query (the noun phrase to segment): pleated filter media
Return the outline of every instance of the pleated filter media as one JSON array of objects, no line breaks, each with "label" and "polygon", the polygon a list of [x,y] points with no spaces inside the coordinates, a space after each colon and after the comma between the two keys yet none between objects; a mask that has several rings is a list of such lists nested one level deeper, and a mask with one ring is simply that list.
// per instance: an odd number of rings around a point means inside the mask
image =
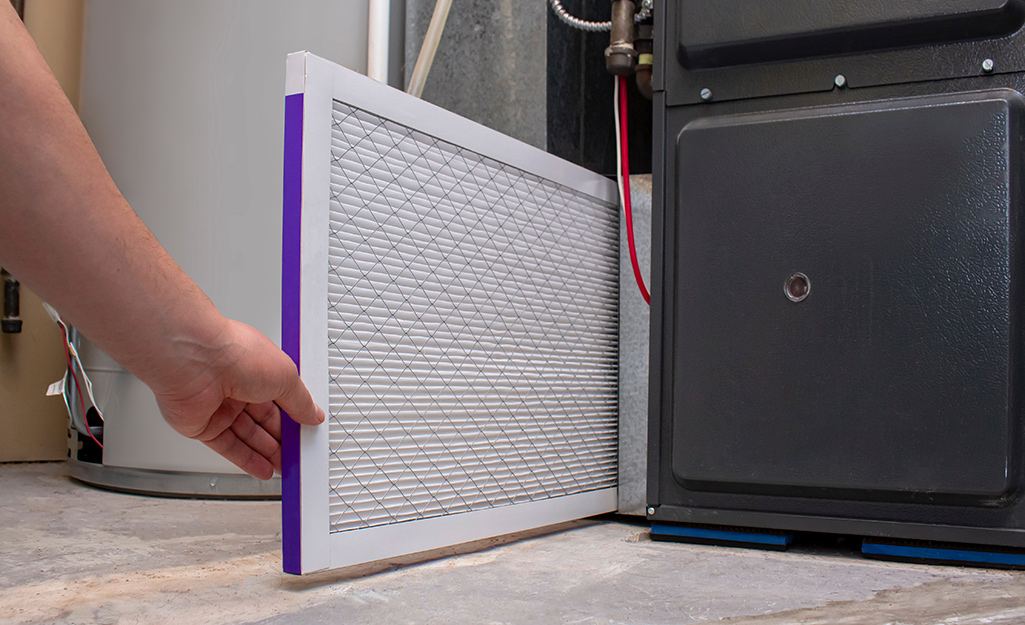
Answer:
[{"label": "pleated filter media", "polygon": [[579,192],[337,101],[333,108],[329,274],[330,479],[332,532],[542,499],[614,486],[616,481],[618,286],[618,215]]},{"label": "pleated filter media", "polygon": [[[301,161],[299,209],[289,236],[289,126],[286,118],[285,288],[283,294],[283,341],[329,421],[320,427],[286,427],[284,489],[286,571],[303,572],[427,549],[616,509],[619,220],[613,185],[605,179],[411,97],[303,53],[303,92],[286,103],[286,116],[302,128],[301,150],[292,143],[293,159]],[[298,277],[294,302],[289,292],[290,257]],[[298,336],[288,325],[293,316],[298,323]],[[297,55],[289,57],[290,81]]]}]

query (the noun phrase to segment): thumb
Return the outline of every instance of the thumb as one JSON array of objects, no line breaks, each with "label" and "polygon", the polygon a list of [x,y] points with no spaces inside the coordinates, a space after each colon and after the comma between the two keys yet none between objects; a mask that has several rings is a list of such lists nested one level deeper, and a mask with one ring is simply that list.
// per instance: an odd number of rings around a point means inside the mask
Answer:
[{"label": "thumb", "polygon": [[325,421],[325,414],[315,403],[311,395],[299,376],[296,365],[289,356],[264,335],[250,326],[237,322],[231,322],[232,338],[231,345],[232,353],[225,358],[232,364],[230,376],[229,396],[248,403],[260,403],[272,401],[296,423],[316,425]]},{"label": "thumb", "polygon": [[284,390],[274,401],[283,412],[287,413],[292,420],[300,424],[317,425],[325,421],[325,415],[322,409],[316,405],[311,395],[293,367],[290,374],[286,379]]}]

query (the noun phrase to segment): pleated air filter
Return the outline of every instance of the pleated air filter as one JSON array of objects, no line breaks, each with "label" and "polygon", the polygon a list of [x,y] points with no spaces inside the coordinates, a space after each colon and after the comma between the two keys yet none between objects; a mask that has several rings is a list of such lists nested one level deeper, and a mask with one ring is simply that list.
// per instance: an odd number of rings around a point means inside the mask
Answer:
[{"label": "pleated air filter", "polygon": [[412,553],[615,510],[617,465],[618,225],[615,185],[605,178],[309,54],[297,53],[288,58],[286,110],[283,281],[283,345],[329,420],[317,428],[286,423],[283,432],[283,539],[285,571],[303,573]]}]

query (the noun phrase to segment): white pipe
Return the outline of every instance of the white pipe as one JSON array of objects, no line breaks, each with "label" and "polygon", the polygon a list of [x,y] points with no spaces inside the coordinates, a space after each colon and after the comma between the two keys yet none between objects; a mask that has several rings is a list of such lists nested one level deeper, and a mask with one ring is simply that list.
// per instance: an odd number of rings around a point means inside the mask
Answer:
[{"label": "white pipe", "polygon": [[367,75],[371,78],[388,85],[389,62],[390,0],[369,0],[368,38]]},{"label": "white pipe", "polygon": [[421,96],[429,71],[433,62],[453,0],[437,0],[434,11],[406,92],[417,97]]}]

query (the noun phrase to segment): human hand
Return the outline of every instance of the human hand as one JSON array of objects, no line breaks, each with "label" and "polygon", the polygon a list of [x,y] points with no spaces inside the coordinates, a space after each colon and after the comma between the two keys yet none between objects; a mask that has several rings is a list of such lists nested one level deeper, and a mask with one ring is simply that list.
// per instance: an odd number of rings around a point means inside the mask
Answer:
[{"label": "human hand", "polygon": [[49,303],[95,344],[150,387],[167,422],[181,434],[201,441],[250,474],[268,480],[280,466],[281,409],[299,423],[318,424],[324,419],[297,374],[293,362],[268,339],[250,326],[225,319],[135,214],[114,183],[74,109],[10,3],[0,0],[0,224],[0,254],[3,266]]},{"label": "human hand", "polygon": [[324,421],[324,413],[316,405],[298,375],[294,363],[268,338],[250,326],[227,319],[227,326],[213,346],[184,345],[182,351],[187,353],[182,366],[169,367],[161,375],[145,380],[154,392],[164,419],[180,434],[202,442],[248,473],[260,479],[268,479],[281,469],[281,427],[282,409],[297,423],[315,425]]}]

